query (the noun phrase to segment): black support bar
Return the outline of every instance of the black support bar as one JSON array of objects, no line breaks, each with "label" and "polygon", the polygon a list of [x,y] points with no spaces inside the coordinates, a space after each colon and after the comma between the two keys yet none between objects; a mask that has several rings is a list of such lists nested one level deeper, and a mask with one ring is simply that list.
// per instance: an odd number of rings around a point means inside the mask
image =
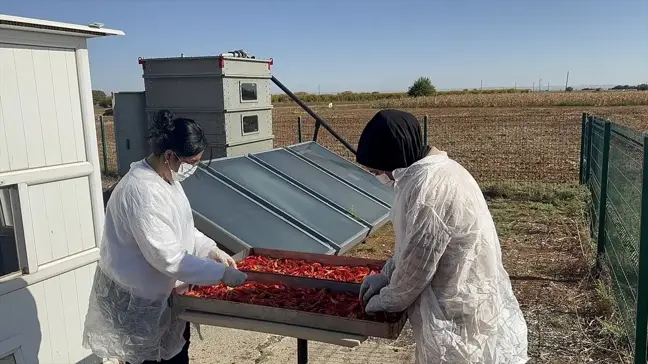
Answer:
[{"label": "black support bar", "polygon": [[340,142],[350,151],[356,156],[357,152],[353,146],[347,141],[334,131],[329,124],[325,121],[318,115],[307,105],[303,102],[292,92],[272,75],[271,79],[276,85],[294,101],[305,111],[312,117],[316,120],[315,130],[314,137],[314,141],[316,141],[320,125],[328,131]]}]

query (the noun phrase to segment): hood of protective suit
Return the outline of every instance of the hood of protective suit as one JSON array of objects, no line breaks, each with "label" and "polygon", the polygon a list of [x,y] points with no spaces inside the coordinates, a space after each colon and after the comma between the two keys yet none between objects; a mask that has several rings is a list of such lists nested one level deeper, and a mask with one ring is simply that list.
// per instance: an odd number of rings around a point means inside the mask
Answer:
[{"label": "hood of protective suit", "polygon": [[366,125],[359,140],[356,161],[366,167],[382,171],[392,171],[399,168],[406,168],[425,157],[431,148],[424,144],[420,128],[420,123],[413,115],[403,111],[390,109],[386,109],[378,112]]},{"label": "hood of protective suit", "polygon": [[407,168],[394,170],[395,198],[392,208],[392,220],[396,236],[395,253],[383,272],[391,282],[378,294],[378,306],[389,312],[408,311],[417,344],[417,362],[422,363],[446,363],[519,364],[527,362],[527,327],[507,274],[503,267],[500,245],[494,224],[481,190],[471,175],[460,165],[441,152],[420,159]]}]

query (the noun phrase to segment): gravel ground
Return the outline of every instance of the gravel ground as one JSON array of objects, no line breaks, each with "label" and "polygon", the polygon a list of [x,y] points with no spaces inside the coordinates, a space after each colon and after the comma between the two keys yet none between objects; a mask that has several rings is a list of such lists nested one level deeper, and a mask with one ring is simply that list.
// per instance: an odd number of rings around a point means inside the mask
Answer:
[{"label": "gravel ground", "polygon": [[[192,327],[192,338],[190,350],[190,358],[192,363],[199,364],[274,364],[295,363],[297,359],[297,339],[246,331],[236,330],[207,326],[202,326],[201,331],[204,340],[199,339],[196,332]],[[374,363],[414,363],[414,342],[410,326],[405,326],[400,338],[394,341],[370,338],[357,348],[349,348],[316,342],[309,342],[309,363],[343,363],[347,364]]]}]

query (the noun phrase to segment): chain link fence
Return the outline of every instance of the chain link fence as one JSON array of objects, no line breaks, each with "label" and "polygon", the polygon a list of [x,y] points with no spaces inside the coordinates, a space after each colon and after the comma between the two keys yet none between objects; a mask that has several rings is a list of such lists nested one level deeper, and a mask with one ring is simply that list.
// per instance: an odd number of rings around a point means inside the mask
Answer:
[{"label": "chain link fence", "polygon": [[[580,113],[558,113],[541,109],[458,109],[448,110],[402,109],[416,115],[424,128],[424,119],[428,114],[428,143],[448,152],[449,156],[463,165],[480,182],[521,182],[578,183],[578,142],[580,134]],[[313,140],[315,120],[299,108],[276,108],[273,113],[273,131],[275,138],[275,147],[281,147],[297,143],[299,139],[297,120],[301,120],[301,135],[303,141]],[[345,106],[333,110],[324,107],[314,110],[341,136],[356,147],[364,126],[379,109],[362,109]],[[354,160],[354,156],[324,128],[320,128],[316,141],[347,159]]]},{"label": "chain link fence", "polygon": [[616,309],[621,321],[623,334],[635,352],[635,363],[646,363],[646,323],[648,319],[648,286],[648,238],[646,232],[648,221],[648,193],[644,193],[646,185],[645,158],[648,146],[646,137],[639,132],[601,118],[584,114],[582,123],[580,181],[589,188],[592,198],[590,219],[592,236],[597,243],[598,265],[611,287]]}]

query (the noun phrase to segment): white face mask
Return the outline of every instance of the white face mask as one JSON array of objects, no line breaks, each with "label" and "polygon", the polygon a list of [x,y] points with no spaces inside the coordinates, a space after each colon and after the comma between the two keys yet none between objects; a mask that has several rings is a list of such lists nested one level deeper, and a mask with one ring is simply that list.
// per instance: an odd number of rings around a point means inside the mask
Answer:
[{"label": "white face mask", "polygon": [[188,163],[182,162],[176,153],[176,158],[181,161],[180,165],[177,172],[172,170],[169,163],[167,163],[171,172],[173,181],[177,182],[181,182],[192,175],[195,171],[198,165],[194,166]]},{"label": "white face mask", "polygon": [[177,182],[180,182],[191,176],[195,171],[197,168],[197,166],[192,166],[191,164],[185,163],[183,161],[179,167],[178,172],[171,170],[173,180]]},{"label": "white face mask", "polygon": [[389,187],[393,187],[394,185],[394,181],[390,179],[388,175],[385,173],[383,173],[376,176],[376,177],[382,184],[387,186]]}]

